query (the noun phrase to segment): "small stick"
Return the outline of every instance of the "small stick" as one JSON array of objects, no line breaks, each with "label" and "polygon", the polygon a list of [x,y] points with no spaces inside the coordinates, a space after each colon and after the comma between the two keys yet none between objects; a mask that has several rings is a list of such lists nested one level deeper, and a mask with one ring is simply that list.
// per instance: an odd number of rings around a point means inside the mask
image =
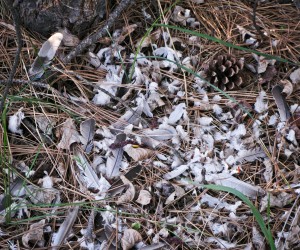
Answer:
[{"label": "small stick", "polygon": [[258,0],[254,0],[253,7],[253,13],[252,17],[253,25],[259,34],[261,38],[261,41],[263,41],[264,37],[263,33],[259,27],[256,22],[256,15],[258,3]]}]

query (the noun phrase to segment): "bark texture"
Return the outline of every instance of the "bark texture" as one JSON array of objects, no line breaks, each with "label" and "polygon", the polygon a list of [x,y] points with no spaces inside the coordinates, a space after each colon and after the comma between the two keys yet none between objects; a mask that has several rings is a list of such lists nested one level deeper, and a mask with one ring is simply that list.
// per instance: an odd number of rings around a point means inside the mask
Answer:
[{"label": "bark texture", "polygon": [[39,33],[47,37],[59,28],[66,27],[75,35],[81,38],[86,35],[89,30],[93,27],[93,25],[98,23],[105,17],[106,7],[106,0],[23,0],[19,1],[18,8],[22,24],[28,29]]}]

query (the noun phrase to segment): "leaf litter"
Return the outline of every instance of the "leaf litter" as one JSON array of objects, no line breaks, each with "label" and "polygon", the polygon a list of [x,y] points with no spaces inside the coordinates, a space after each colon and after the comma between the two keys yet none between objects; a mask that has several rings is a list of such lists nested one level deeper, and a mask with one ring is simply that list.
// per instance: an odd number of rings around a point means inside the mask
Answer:
[{"label": "leaf litter", "polygon": [[[26,98],[33,98],[32,93],[26,88],[20,101],[10,100],[14,105],[8,107],[8,143],[1,147],[1,154],[7,157],[3,164],[3,176],[9,176],[9,195],[1,192],[1,227],[7,232],[16,229],[18,233],[10,239],[10,243],[1,242],[1,248],[11,248],[16,244],[26,248],[45,247],[59,249],[68,246],[85,249],[204,249],[237,248],[242,249],[267,248],[267,243],[249,207],[235,196],[221,192],[211,191],[194,184],[215,184],[233,188],[248,197],[262,213],[264,220],[270,227],[278,249],[295,249],[300,244],[294,240],[300,232],[296,222],[299,218],[299,146],[300,138],[299,111],[299,68],[285,65],[267,57],[216,45],[208,40],[155,26],[145,38],[142,18],[137,22],[129,15],[130,22],[101,40],[85,54],[79,64],[71,66],[74,72],[88,80],[89,85],[61,70],[48,78],[49,67],[61,53],[66,53],[64,40],[68,35],[61,30],[42,44],[25,32],[25,38],[42,47],[36,59],[24,54],[30,77],[50,84],[58,91],[52,93],[36,88],[34,93],[40,102],[26,102]],[[282,18],[268,1],[262,1],[257,9],[258,23],[266,41],[260,39],[254,26],[249,3],[233,0],[224,2],[206,0],[179,3],[169,10],[161,3],[167,14],[164,21],[208,34],[230,42],[295,61],[300,55],[293,47],[292,37],[297,26],[291,20],[290,37],[284,40],[284,23],[273,29],[273,24]],[[233,54],[237,59],[244,58],[246,67],[242,69],[244,81],[239,89],[226,92],[231,98],[221,93],[211,92],[207,82],[192,74],[187,68],[205,78],[202,67],[217,55]],[[15,35],[14,30],[4,25],[3,41]],[[16,227],[3,223],[10,219],[15,223],[19,220],[32,222],[30,226],[22,222]],[[292,16],[297,16],[292,5],[281,5]],[[156,14],[157,9],[149,5],[143,13]],[[46,146],[42,139],[44,134],[54,143]],[[27,170],[21,170],[15,162],[22,160]],[[236,4],[239,8],[225,8],[229,2]],[[7,140],[2,135],[6,126],[1,125],[1,142]],[[292,49],[286,50],[282,43],[287,43]],[[40,57],[43,61],[42,66],[35,63]],[[241,16],[245,17],[246,22],[236,18]],[[21,78],[24,68],[17,73]],[[27,51],[34,52],[28,44]],[[6,58],[12,57],[6,50]],[[129,13],[138,11],[132,8]]]}]

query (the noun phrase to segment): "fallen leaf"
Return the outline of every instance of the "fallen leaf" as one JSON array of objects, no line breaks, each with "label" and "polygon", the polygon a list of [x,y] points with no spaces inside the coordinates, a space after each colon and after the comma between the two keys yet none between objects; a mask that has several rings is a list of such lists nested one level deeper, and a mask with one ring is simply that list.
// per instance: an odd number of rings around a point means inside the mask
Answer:
[{"label": "fallen leaf", "polygon": [[269,65],[271,66],[268,66],[266,70],[262,75],[263,76],[259,79],[259,83],[262,84],[269,82],[277,75],[277,70],[275,66],[273,65]]},{"label": "fallen leaf", "polygon": [[43,115],[44,116],[39,116],[35,117],[36,123],[37,121],[38,126],[45,134],[50,135],[52,134],[52,130],[56,123],[55,120],[50,117],[45,116]]},{"label": "fallen leaf", "polygon": [[142,241],[142,237],[140,233],[133,229],[125,229],[123,236],[121,240],[121,245],[123,250],[128,250],[132,249],[133,246],[137,243],[141,241]]},{"label": "fallen leaf", "polygon": [[78,45],[80,41],[78,37],[74,35],[65,27],[66,28],[59,29],[58,31],[63,34],[63,37],[62,42],[64,46],[70,47],[74,47]]},{"label": "fallen leaf", "polygon": [[124,176],[123,175],[120,177],[124,184],[124,185],[128,185],[128,188],[124,194],[120,196],[116,202],[117,205],[122,204],[120,203],[125,203],[130,202],[134,199],[135,193],[135,188],[131,182]]},{"label": "fallen leaf", "polygon": [[285,93],[286,94],[286,98],[287,97],[291,95],[293,91],[293,87],[292,83],[288,80],[281,80],[280,82],[280,86],[281,85],[284,87],[282,91],[282,93]]},{"label": "fallen leaf", "polygon": [[[113,184],[109,190],[108,193],[112,196],[116,196],[114,195],[121,193],[125,188],[123,184],[122,186],[122,182],[120,179],[114,183]],[[142,169],[142,167],[141,165],[137,165],[129,170],[125,175],[126,178],[131,181],[136,178]]]},{"label": "fallen leaf", "polygon": [[141,190],[137,199],[136,202],[142,205],[148,205],[150,202],[152,198],[152,197],[149,191],[145,190]]},{"label": "fallen leaf", "polygon": [[254,245],[256,248],[257,249],[263,250],[265,249],[265,245],[264,238],[260,233],[255,226],[253,226],[252,231],[252,241]]},{"label": "fallen leaf", "polygon": [[255,59],[257,62],[257,68],[256,70],[258,74],[264,73],[269,65],[270,65],[270,66],[275,64],[276,60],[272,59],[269,60],[267,59],[263,56],[259,56],[253,53],[254,54],[252,54]]},{"label": "fallen leaf", "polygon": [[71,145],[72,144],[76,142],[80,142],[80,137],[79,133],[78,133],[73,121],[71,118],[68,118],[63,125],[62,129],[61,127],[62,133],[62,137],[58,145],[57,146],[58,149],[65,149],[69,150]]},{"label": "fallen leaf", "polygon": [[175,6],[175,7],[171,16],[171,18],[174,22],[182,24],[184,26],[186,26],[187,22],[187,20],[190,16],[190,11],[187,9],[185,9],[180,6]]},{"label": "fallen leaf", "polygon": [[161,247],[163,247],[167,244],[163,243],[153,243],[155,244],[151,244],[151,245],[140,248],[140,250],[155,250],[164,249]]},{"label": "fallen leaf", "polygon": [[135,147],[134,148],[132,144],[126,144],[128,145],[124,146],[124,151],[135,161],[139,161],[148,158],[153,154],[153,151],[149,149],[145,148]]},{"label": "fallen leaf", "polygon": [[237,25],[237,27],[242,36],[242,38],[243,42],[244,42],[249,45],[252,45],[257,46],[258,44],[256,37],[256,35],[243,27],[239,25]]},{"label": "fallen leaf", "polygon": [[163,141],[172,139],[173,137],[177,135],[177,133],[176,129],[172,126],[165,124],[161,124],[158,129],[150,130],[144,130],[144,134],[158,141]]},{"label": "fallen leaf", "polygon": [[131,24],[133,25],[129,25],[122,28],[124,29],[122,29],[121,34],[116,34],[116,38],[113,34],[113,36],[116,40],[115,42],[119,44],[124,41],[125,38],[129,35],[138,27],[137,24]]},{"label": "fallen leaf", "polygon": [[44,247],[45,241],[43,236],[44,232],[43,233],[43,228],[45,225],[45,219],[44,219],[40,221],[31,225],[29,229],[22,237],[22,242],[25,247],[30,248],[32,248],[29,246],[29,242],[40,247]]},{"label": "fallen leaf", "polygon": [[185,193],[184,189],[179,186],[175,184],[172,184],[173,188],[174,186],[175,191],[166,199],[165,204],[168,205],[172,203],[175,199],[176,196],[176,200],[177,199],[183,196]]},{"label": "fallen leaf", "polygon": [[204,240],[209,243],[214,243],[222,249],[226,249],[235,248],[237,245],[238,244],[234,242],[232,243],[229,242],[217,237],[209,237]]}]

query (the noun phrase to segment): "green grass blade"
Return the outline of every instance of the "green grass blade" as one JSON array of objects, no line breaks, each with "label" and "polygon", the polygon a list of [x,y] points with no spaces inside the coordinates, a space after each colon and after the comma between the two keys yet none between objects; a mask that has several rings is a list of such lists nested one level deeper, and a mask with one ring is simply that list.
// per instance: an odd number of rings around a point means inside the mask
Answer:
[{"label": "green grass blade", "polygon": [[218,191],[222,191],[230,193],[234,195],[240,199],[246,204],[249,206],[254,216],[262,231],[270,246],[272,250],[276,250],[275,244],[270,230],[268,229],[267,228],[265,224],[262,216],[257,209],[249,199],[242,193],[232,188],[219,185],[215,185],[211,184],[205,185],[196,184],[198,186],[200,186],[209,189]]},{"label": "green grass blade", "polygon": [[216,42],[230,48],[232,48],[248,52],[256,54],[260,56],[264,56],[266,58],[271,59],[275,59],[276,61],[290,64],[299,66],[299,63],[296,63],[280,57],[267,54],[260,52],[256,50],[251,49],[236,45],[229,42],[224,41],[215,37],[209,36],[209,35],[190,30],[176,26],[169,25],[163,24],[159,24],[155,23],[154,26],[159,27],[163,27],[176,30],[192,35],[206,39],[210,40],[211,41]]}]

